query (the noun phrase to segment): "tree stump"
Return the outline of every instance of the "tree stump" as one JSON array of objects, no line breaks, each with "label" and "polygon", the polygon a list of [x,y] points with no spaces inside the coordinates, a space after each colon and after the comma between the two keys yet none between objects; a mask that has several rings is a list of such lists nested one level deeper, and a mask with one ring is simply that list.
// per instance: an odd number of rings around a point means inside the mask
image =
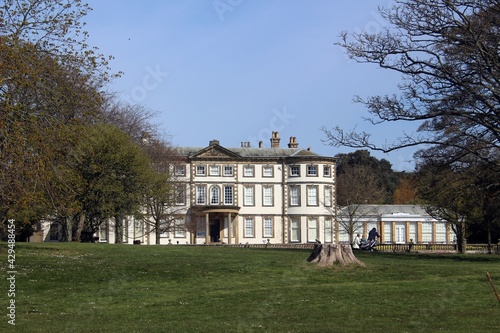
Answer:
[{"label": "tree stump", "polygon": [[316,263],[319,267],[331,266],[338,261],[342,266],[350,264],[356,264],[361,266],[366,267],[366,265],[355,257],[351,247],[349,244],[316,244],[311,255],[307,259],[308,262]]}]

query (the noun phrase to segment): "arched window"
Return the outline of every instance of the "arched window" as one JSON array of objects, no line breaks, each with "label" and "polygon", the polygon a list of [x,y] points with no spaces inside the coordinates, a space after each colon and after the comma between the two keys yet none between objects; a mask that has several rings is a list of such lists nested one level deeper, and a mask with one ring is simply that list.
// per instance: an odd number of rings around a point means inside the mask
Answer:
[{"label": "arched window", "polygon": [[220,203],[220,191],[219,187],[215,186],[212,186],[210,189],[210,204],[213,205],[219,205]]}]

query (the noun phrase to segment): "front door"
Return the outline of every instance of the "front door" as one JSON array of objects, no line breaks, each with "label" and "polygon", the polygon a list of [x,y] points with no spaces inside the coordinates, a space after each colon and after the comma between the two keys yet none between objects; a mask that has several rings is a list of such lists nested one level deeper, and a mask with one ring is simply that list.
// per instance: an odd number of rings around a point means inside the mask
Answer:
[{"label": "front door", "polygon": [[220,230],[221,232],[220,225],[220,220],[213,220],[210,224],[210,242],[219,242],[220,240]]}]

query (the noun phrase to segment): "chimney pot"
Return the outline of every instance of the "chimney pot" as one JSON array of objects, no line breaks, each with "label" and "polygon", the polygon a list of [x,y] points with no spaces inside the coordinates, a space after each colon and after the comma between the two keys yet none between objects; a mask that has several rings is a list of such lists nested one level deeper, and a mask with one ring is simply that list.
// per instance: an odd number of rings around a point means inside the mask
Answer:
[{"label": "chimney pot", "polygon": [[271,147],[274,148],[279,148],[280,142],[279,133],[274,131],[272,132],[272,136],[270,140],[271,142]]}]

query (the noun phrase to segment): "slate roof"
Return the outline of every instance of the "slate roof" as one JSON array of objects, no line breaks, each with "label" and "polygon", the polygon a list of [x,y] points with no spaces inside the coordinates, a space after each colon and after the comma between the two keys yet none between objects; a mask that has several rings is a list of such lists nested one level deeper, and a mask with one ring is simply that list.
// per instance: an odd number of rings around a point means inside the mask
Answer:
[{"label": "slate roof", "polygon": [[211,147],[215,149],[219,148],[220,149],[229,151],[243,158],[288,158],[292,157],[317,158],[333,158],[331,157],[321,156],[309,150],[300,148],[251,148],[247,147],[235,148],[228,148],[217,145],[206,147],[182,147],[176,148],[181,156],[192,157],[198,153]]},{"label": "slate roof", "polygon": [[[429,216],[424,206],[418,205],[360,205],[357,210],[359,214],[366,215],[387,216],[390,215],[399,216]],[[339,214],[347,208],[341,207]]]}]

